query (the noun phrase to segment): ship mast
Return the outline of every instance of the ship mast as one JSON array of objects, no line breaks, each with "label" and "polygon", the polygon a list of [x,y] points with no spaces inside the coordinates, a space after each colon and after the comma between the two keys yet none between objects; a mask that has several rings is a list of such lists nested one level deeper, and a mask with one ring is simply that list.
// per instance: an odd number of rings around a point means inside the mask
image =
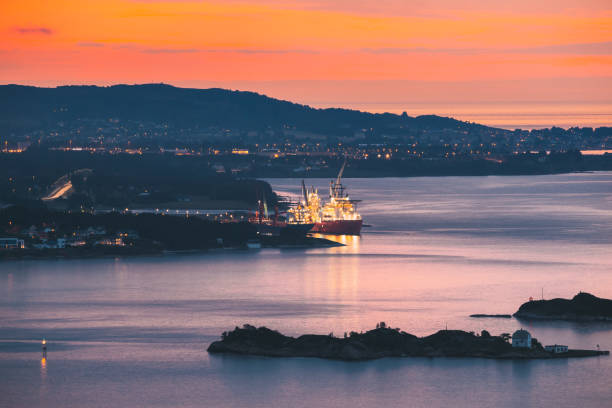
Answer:
[{"label": "ship mast", "polygon": [[330,198],[339,198],[343,197],[343,191],[344,189],[341,184],[341,178],[347,162],[346,157],[345,160],[340,170],[336,179],[335,184],[332,180],[330,183]]},{"label": "ship mast", "polygon": [[338,174],[336,181],[336,185],[338,185],[340,184],[342,175],[347,162],[346,158]]},{"label": "ship mast", "polygon": [[304,203],[305,207],[308,207],[309,203],[307,191],[305,185],[304,180],[302,180],[302,194],[304,199]]}]

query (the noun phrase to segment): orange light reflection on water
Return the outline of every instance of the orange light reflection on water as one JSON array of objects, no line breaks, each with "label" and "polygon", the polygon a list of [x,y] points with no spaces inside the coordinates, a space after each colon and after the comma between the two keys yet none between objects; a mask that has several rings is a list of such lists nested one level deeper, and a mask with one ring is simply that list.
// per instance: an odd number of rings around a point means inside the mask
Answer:
[{"label": "orange light reflection on water", "polygon": [[332,252],[343,253],[358,253],[359,251],[361,236],[351,235],[336,235],[320,234],[312,234],[313,237],[318,238],[325,239],[343,244],[343,246],[337,247],[331,249]]},{"label": "orange light reflection on water", "polygon": [[46,380],[47,374],[47,359],[46,357],[42,357],[40,361],[40,370],[41,382],[44,384]]}]

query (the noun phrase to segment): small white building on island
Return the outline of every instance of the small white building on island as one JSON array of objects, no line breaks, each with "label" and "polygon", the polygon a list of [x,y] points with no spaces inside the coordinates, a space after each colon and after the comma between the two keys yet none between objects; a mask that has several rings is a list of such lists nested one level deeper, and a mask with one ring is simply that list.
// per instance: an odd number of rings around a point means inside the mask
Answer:
[{"label": "small white building on island", "polygon": [[514,332],[512,336],[512,347],[521,348],[531,348],[532,338],[530,333],[525,330],[521,329]]},{"label": "small white building on island", "polygon": [[551,352],[557,354],[564,353],[568,352],[568,346],[564,345],[560,345],[554,344],[556,345],[546,345],[545,348],[546,351]]}]

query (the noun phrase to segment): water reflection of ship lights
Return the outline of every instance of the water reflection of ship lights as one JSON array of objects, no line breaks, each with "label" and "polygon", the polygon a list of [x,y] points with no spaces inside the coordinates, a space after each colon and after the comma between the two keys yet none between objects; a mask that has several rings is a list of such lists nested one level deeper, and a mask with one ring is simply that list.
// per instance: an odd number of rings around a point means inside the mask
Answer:
[{"label": "water reflection of ship lights", "polygon": [[334,241],[343,244],[343,246],[335,248],[334,251],[341,252],[353,252],[358,251],[359,246],[361,237],[358,235],[340,235],[336,234],[334,235],[318,233],[314,233],[310,235],[316,238],[320,238]]}]

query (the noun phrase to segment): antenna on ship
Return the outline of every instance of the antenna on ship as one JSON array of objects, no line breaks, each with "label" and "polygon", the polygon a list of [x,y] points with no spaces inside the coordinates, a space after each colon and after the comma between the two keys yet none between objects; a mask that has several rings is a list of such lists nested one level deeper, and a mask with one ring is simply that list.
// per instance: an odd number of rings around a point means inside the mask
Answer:
[{"label": "antenna on ship", "polygon": [[304,203],[306,207],[309,205],[308,200],[308,196],[304,181],[303,179],[302,181],[302,194],[304,199]]},{"label": "antenna on ship", "polygon": [[265,194],[264,192],[263,197],[263,203],[264,215],[266,219],[269,218],[268,209]]},{"label": "antenna on ship", "polygon": [[341,178],[343,174],[343,172],[347,163],[347,160],[346,157],[341,168],[338,174],[336,181],[336,185],[339,185],[341,181]]}]

